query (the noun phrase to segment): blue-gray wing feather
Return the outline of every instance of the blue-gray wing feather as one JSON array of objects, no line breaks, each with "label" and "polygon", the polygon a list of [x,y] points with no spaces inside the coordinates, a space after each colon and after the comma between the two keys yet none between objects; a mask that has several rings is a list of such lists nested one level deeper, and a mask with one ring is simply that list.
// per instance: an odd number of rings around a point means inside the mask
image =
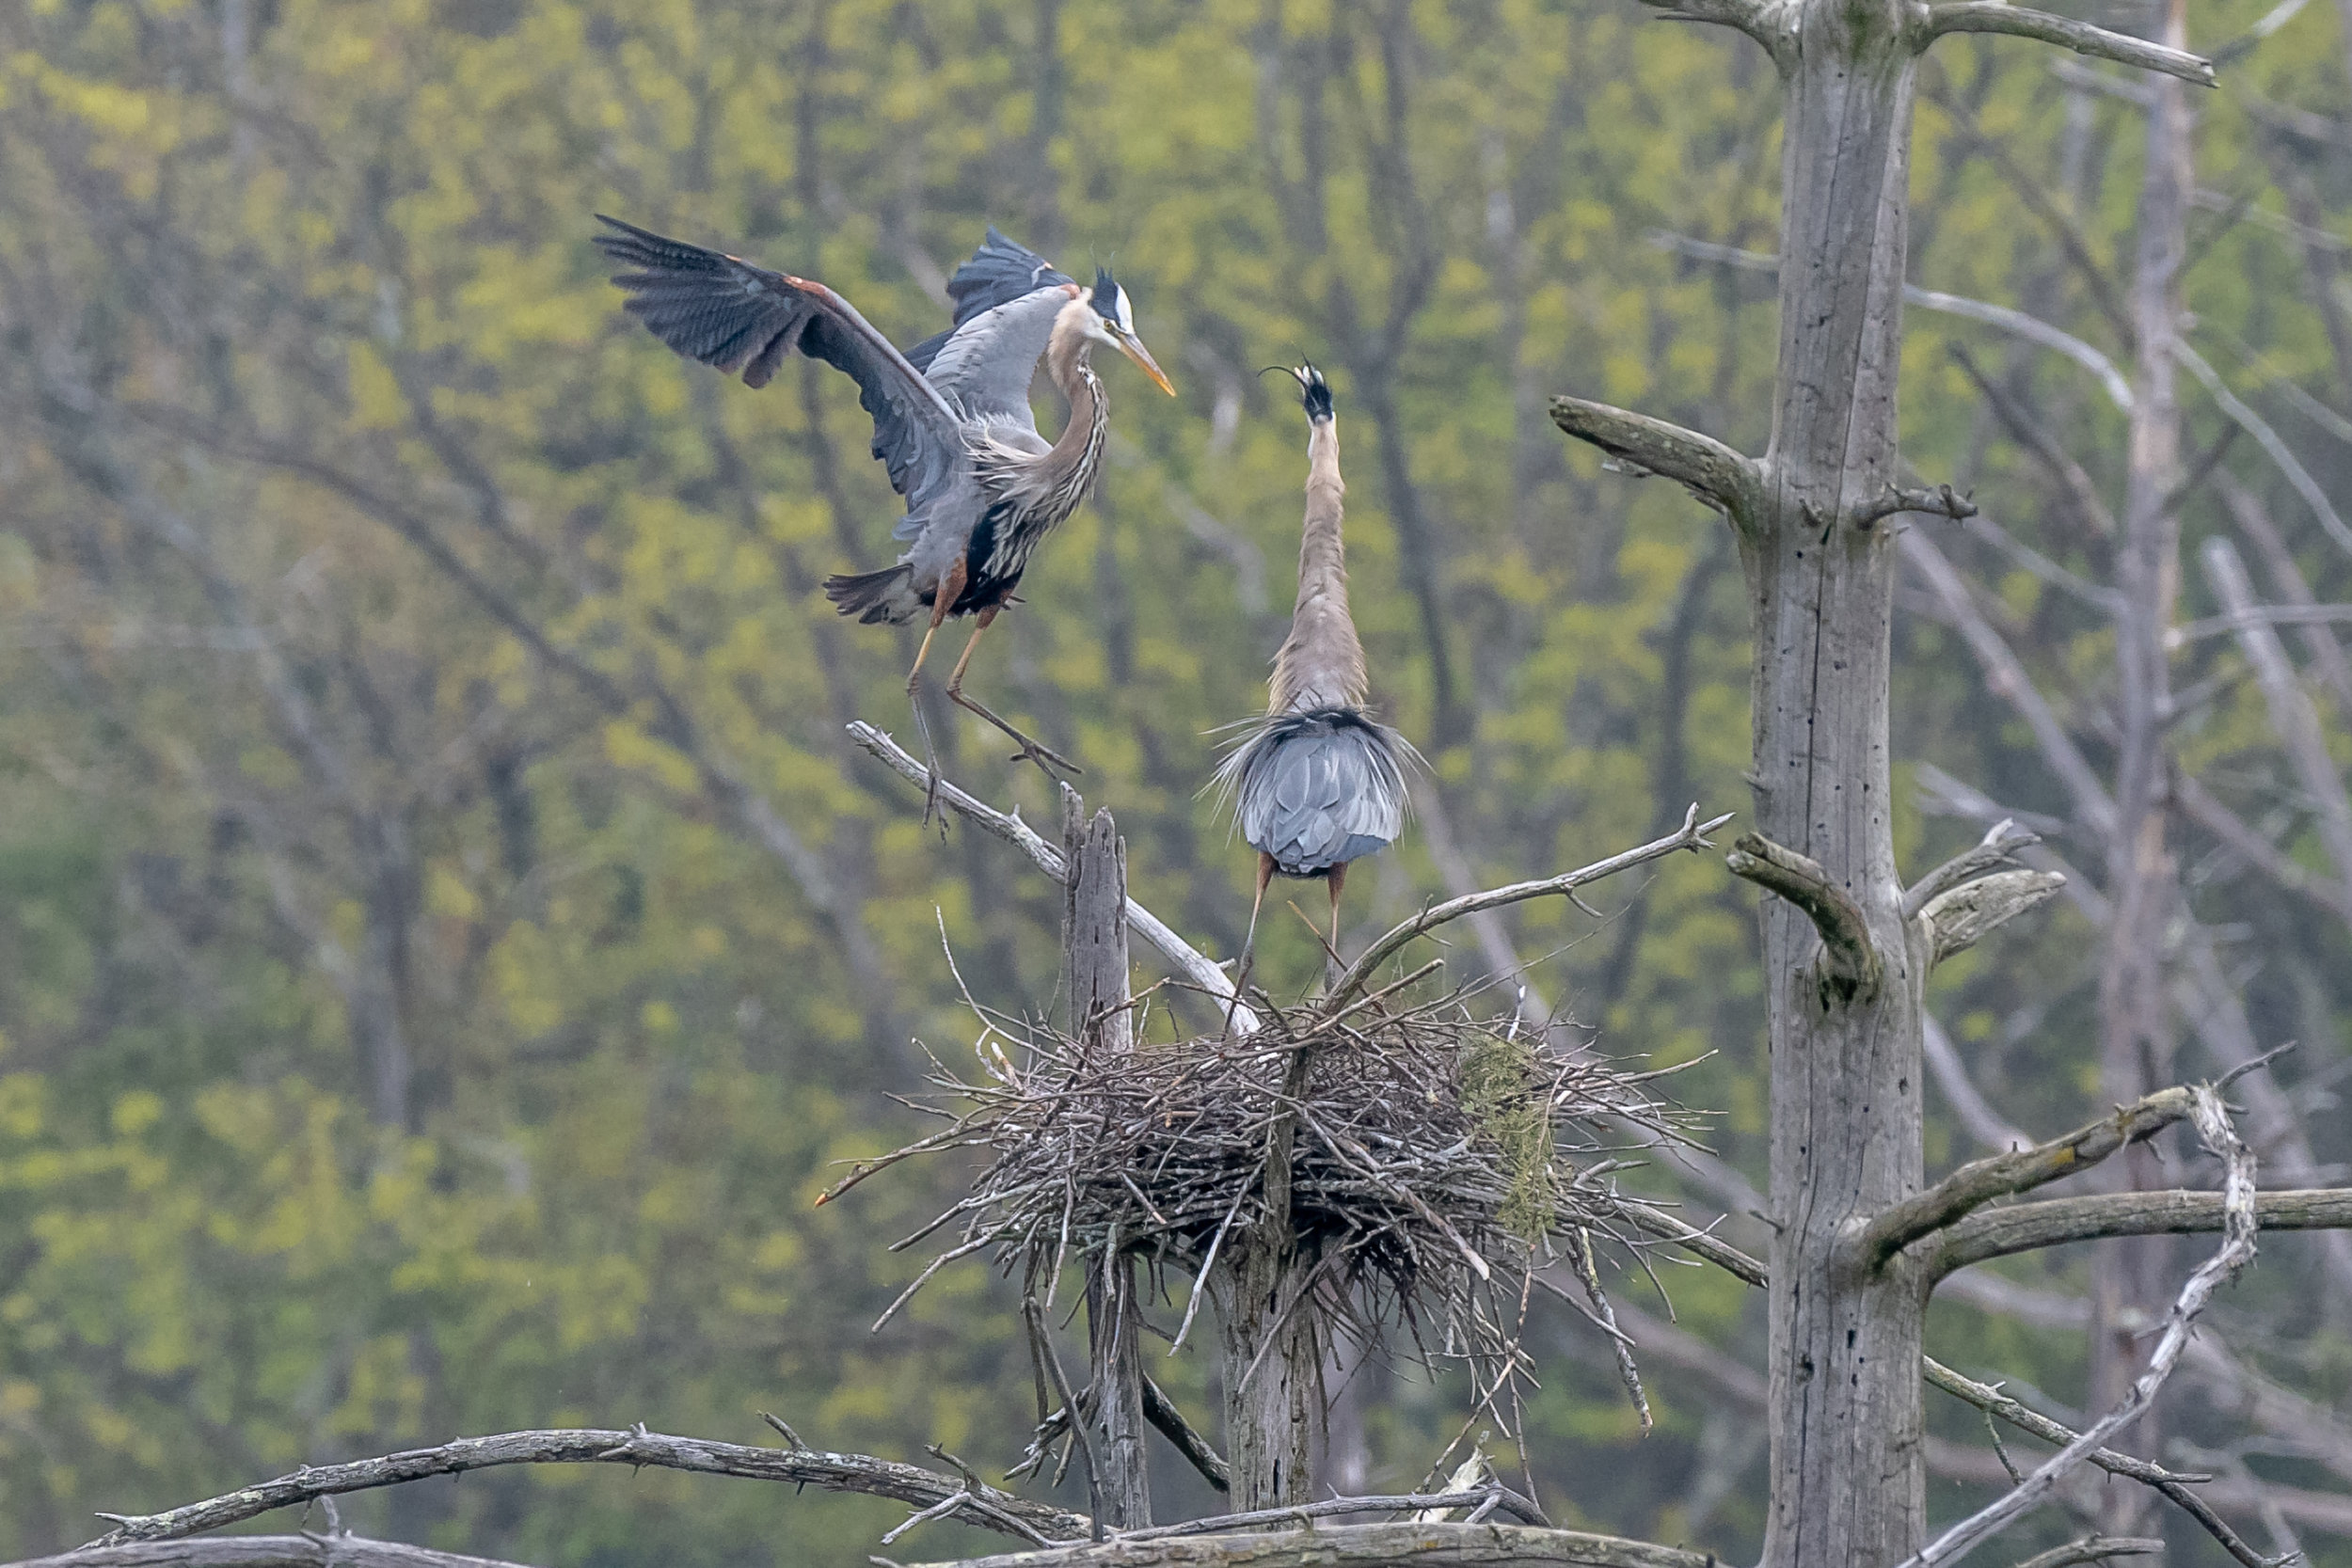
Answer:
[{"label": "blue-gray wing feather", "polygon": [[917,369],[929,372],[932,361],[958,331],[984,313],[1040,290],[1074,282],[1034,252],[1005,236],[991,224],[979,247],[960,266],[946,285],[954,307],[953,326],[908,349],[906,356]]}]

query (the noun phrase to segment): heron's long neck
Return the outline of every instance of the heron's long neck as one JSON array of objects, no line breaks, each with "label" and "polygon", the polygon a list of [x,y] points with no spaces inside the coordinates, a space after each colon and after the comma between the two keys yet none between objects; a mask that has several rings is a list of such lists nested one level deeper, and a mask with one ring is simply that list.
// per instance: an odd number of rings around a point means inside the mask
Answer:
[{"label": "heron's long neck", "polygon": [[1057,317],[1045,356],[1049,374],[1070,403],[1069,420],[1040,465],[1058,482],[1073,480],[1081,487],[1092,476],[1107,435],[1107,404],[1101,383],[1090,365],[1091,341],[1084,332],[1084,315],[1092,307],[1075,300]]},{"label": "heron's long neck", "polygon": [[1323,419],[1311,423],[1297,597],[1290,634],[1276,657],[1268,710],[1277,714],[1309,708],[1361,705],[1369,684],[1362,649],[1349,612],[1343,529],[1344,485],[1341,475],[1335,419]]}]

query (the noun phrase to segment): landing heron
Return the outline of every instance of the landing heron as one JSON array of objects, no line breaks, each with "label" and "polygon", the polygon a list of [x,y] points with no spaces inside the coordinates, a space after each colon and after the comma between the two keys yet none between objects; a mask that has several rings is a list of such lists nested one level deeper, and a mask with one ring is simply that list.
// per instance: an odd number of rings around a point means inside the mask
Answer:
[{"label": "landing heron", "polygon": [[[1135,331],[1130,296],[1106,268],[1086,288],[991,227],[983,243],[949,281],[953,326],[903,353],[831,288],[599,215],[608,229],[595,242],[623,271],[612,280],[628,293],[627,308],[673,351],[764,387],[792,350],[838,367],[856,381],[875,428],[872,448],[907,508],[893,535],[908,546],[896,563],[879,571],[828,578],[824,591],[840,612],[866,624],[929,622],[907,685],[914,699],[933,636],[949,616],[976,615],[976,626],[946,685],[949,698],[1014,738],[1025,759],[1077,769],[961,690],[977,640],[1011,598],[1040,542],[1084,500],[1098,469],[1108,432],[1108,404],[1089,359],[1095,344],[1127,355],[1165,392],[1175,390]],[[1040,358],[1071,404],[1067,425],[1050,444],[1039,434],[1027,395]]]}]

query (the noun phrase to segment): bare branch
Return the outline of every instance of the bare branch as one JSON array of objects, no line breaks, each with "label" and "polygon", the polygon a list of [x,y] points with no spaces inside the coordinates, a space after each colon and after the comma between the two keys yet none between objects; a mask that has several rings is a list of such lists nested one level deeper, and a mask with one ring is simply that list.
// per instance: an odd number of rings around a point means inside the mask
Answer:
[{"label": "bare branch", "polygon": [[1881,977],[1881,964],[1862,912],[1844,891],[1832,883],[1821,866],[1808,857],[1750,832],[1740,837],[1725,863],[1733,874],[1755,882],[1797,906],[1812,921],[1823,942],[1822,978],[1851,998],[1874,992]]},{"label": "bare branch", "polygon": [[[2247,1568],[2275,1568],[2249,1546],[2196,1495],[2186,1489],[2189,1480],[2151,1463],[2102,1448],[2089,1454],[2089,1461],[2101,1469],[2153,1487],[2188,1513]],[[2058,1446],[2072,1442],[2077,1433],[1989,1386],[1979,1384],[1924,1354],[1921,1358],[1923,1375],[1930,1384],[2040,1439]],[[1622,1216],[1637,1228],[1674,1242],[1716,1263],[1752,1286],[1765,1289],[1770,1281],[1763,1263],[1662,1211],[1629,1203]],[[1643,1329],[1643,1342],[1654,1349],[1668,1349],[1652,1327]],[[2260,1195],[2256,1200],[2259,1219],[2272,1197],[2289,1195]],[[2352,1222],[2352,1194],[2344,1194],[2344,1219]],[[1930,1271],[1931,1281],[1948,1272],[1937,1266]],[[2326,1528],[2335,1514],[2314,1517]],[[2219,1195],[2185,1195],[2214,1198],[2217,1217]],[[2320,1497],[2316,1503],[2323,1508],[2334,1500]],[[2026,1205],[2026,1210],[2058,1205]]]},{"label": "bare branch", "polygon": [[2040,906],[2066,885],[2066,877],[2055,872],[2021,868],[1984,877],[1941,895],[1929,903],[1919,915],[1931,938],[1931,968],[1979,942],[2004,924]]},{"label": "bare branch", "polygon": [[[2129,413],[2134,401],[2130,384],[2109,357],[2095,347],[2048,323],[2011,308],[1906,284],[1902,294],[1907,305],[1979,322],[2063,355],[2092,372],[2116,408]],[[1755,252],[1661,231],[1652,235],[1655,244],[1699,260],[1762,273],[1778,273],[1778,258],[1769,253]]]},{"label": "bare branch", "polygon": [[1969,1075],[1949,1035],[1931,1012],[1921,1013],[1923,1053],[1931,1073],[1970,1135],[1987,1147],[1999,1151],[2011,1151],[2031,1147],[2033,1140],[2000,1115],[1984,1098]]},{"label": "bare branch", "polygon": [[1196,1431],[1160,1387],[1148,1375],[1143,1379],[1144,1411],[1146,1418],[1214,1490],[1223,1494],[1231,1491],[1231,1467],[1205,1438]]},{"label": "bare branch", "polygon": [[[2297,779],[2315,808],[2319,836],[2335,869],[2342,898],[2352,904],[2352,800],[2328,750],[2319,715],[2299,681],[2280,636],[2266,626],[2253,625],[2236,629],[2237,645],[2254,670],[2272,724]],[[2241,559],[2229,540],[2217,536],[2208,540],[2200,553],[2208,581],[2231,616],[2246,617],[2257,612],[2252,587]]]},{"label": "bare branch", "polygon": [[1710,437],[1650,417],[1572,397],[1555,396],[1549,404],[1553,420],[1565,433],[1597,448],[1636,478],[1657,473],[1678,482],[1700,501],[1722,513],[1741,530],[1750,528],[1761,503],[1761,475],[1756,462]]},{"label": "bare branch", "polygon": [[1902,1568],[1930,1568],[1954,1561],[2035,1507],[2080,1463],[2145,1411],[2185,1352],[2195,1322],[2215,1291],[2250,1262],[2255,1253],[2255,1160],[2233,1130],[2218,1093],[2208,1085],[2191,1091],[2191,1114],[2205,1147],[2225,1164],[2225,1183],[2220,1197],[2225,1214],[2223,1245],[2185,1283],[2145,1369],[2118,1405],[2070,1442],[2004,1497],[1950,1528],[1906,1562]]},{"label": "bare branch", "polygon": [[2165,638],[2168,648],[2176,648],[2202,639],[2239,633],[2250,629],[2286,626],[2303,626],[2352,623],[2352,605],[2334,604],[2259,605],[2249,603],[2244,609],[2168,627]]},{"label": "bare branch", "polygon": [[1702,823],[1697,820],[1697,806],[1693,802],[1677,832],[1583,867],[1552,878],[1512,884],[1446,900],[1394,927],[1374,942],[1325,995],[1325,1014],[1335,1013],[1385,960],[1415,938],[1444,924],[1481,911],[1536,897],[1572,895],[1576,890],[1617,873],[1684,849],[1692,851],[1712,847],[1704,835],[1729,821],[1734,814],[1725,814]]},{"label": "bare branch", "polygon": [[[1954,1225],[1932,1259],[1929,1272],[1932,1278],[1993,1259],[2071,1243],[2122,1236],[2210,1232],[2221,1228],[2225,1213],[2219,1194],[2182,1189],[2073,1196],[1981,1211]],[[2352,1229],[2352,1187],[2267,1191],[2256,1197],[2256,1224],[2265,1229]]]},{"label": "bare branch", "polygon": [[1135,1542],[1123,1536],[1099,1545],[968,1560],[954,1568],[1290,1568],[1306,1559],[1321,1568],[1375,1568],[1411,1562],[1445,1563],[1454,1568],[1497,1568],[1520,1564],[1558,1564],[1590,1568],[1708,1568],[1711,1560],[1705,1554],[1613,1537],[1533,1527],[1407,1522],[1338,1527],[1311,1530],[1199,1536]]},{"label": "bare branch", "polygon": [[[508,1465],[599,1463],[658,1467],[882,1496],[925,1509],[972,1488],[964,1479],[866,1455],[808,1450],[784,1450],[649,1433],[642,1426],[630,1431],[581,1430],[527,1431],[457,1440],[441,1446],[303,1470],[158,1513],[141,1516],[105,1515],[117,1526],[93,1545],[172,1540],[218,1528],[311,1499]],[[1092,1526],[1084,1516],[993,1488],[981,1487],[959,1513],[962,1521],[1037,1541],[1086,1536]]]},{"label": "bare branch", "polygon": [[2130,1537],[2106,1538],[2094,1533],[2079,1541],[2047,1550],[2025,1560],[2016,1568],[2075,1568],[2075,1565],[2102,1561],[2118,1557],[2153,1555],[2163,1552],[2166,1544],[2161,1539]]},{"label": "bare branch", "polygon": [[1979,515],[1970,495],[1956,493],[1948,483],[1931,489],[1899,487],[1890,483],[1882,499],[1859,509],[1851,520],[1858,526],[1867,526],[1888,516],[1910,513],[1936,515],[1958,521]]},{"label": "bare branch", "polygon": [[2337,513],[2325,491],[2265,419],[2234,395],[2209,363],[2176,334],[2168,348],[2180,364],[2190,371],[2227,416],[2251,435],[2312,510],[2334,543],[2352,553],[2352,530]]},{"label": "bare branch", "polygon": [[1527,1523],[1547,1525],[1540,1509],[1521,1494],[1499,1484],[1482,1483],[1474,1487],[1456,1487],[1439,1492],[1333,1497],[1322,1501],[1215,1516],[1121,1532],[1117,1539],[1129,1544],[1193,1536],[1223,1534],[1244,1528],[1279,1525],[1372,1513],[1475,1507],[1491,1502]]},{"label": "bare branch", "polygon": [[[2295,609],[2317,606],[2318,601],[2301,567],[2261,499],[2224,469],[2216,474],[2215,486],[2238,531],[2252,545],[2262,558],[2275,593]],[[2324,624],[2303,626],[2300,635],[2313,665],[2332,689],[2339,714],[2352,715],[2352,666],[2335,634]]]},{"label": "bare branch", "polygon": [[1899,545],[1907,562],[1924,577],[1983,669],[1988,687],[2010,705],[2026,722],[2047,764],[2066,786],[2080,818],[2104,834],[2111,826],[2115,810],[2103,784],[2006,641],[1969,598],[1965,583],[1945,556],[1921,530],[1904,531]]},{"label": "bare branch", "polygon": [[[2178,1474],[2146,1461],[2105,1449],[2093,1449],[2086,1457],[2096,1468],[2146,1484],[2191,1515],[2246,1568],[2276,1568],[2232,1529],[2188,1485],[2204,1478]],[[1928,1383],[2023,1431],[2053,1444],[2067,1445],[2078,1436],[2073,1430],[2030,1409],[1994,1386],[1974,1382],[1930,1357],[1921,1357]]]},{"label": "bare branch", "polygon": [[5,1568],[517,1568],[508,1562],[343,1534],[306,1534],[237,1536],[190,1541],[142,1542],[111,1546],[91,1546],[62,1554],[7,1564]]},{"label": "bare branch", "polygon": [[[2076,526],[2100,538],[2114,538],[2121,530],[2087,470],[2054,439],[2045,422],[1984,372],[1962,343],[1949,344],[1950,356],[1975,385],[2010,437],[2032,453],[2053,478]],[[2093,591],[2104,597],[2102,610],[2111,614],[2117,596],[2111,589],[2102,587]],[[2128,411],[2130,400],[2127,394],[2122,405]],[[2110,374],[2115,368],[2101,356]]]},{"label": "bare branch", "polygon": [[[1125,906],[1128,927],[1165,956],[1184,976],[1222,1006],[1231,1005],[1233,1031],[1240,1035],[1255,1034],[1261,1024],[1253,1011],[1234,999],[1233,983],[1225,973],[1131,896]],[[978,827],[1021,849],[1043,872],[1057,882],[1067,882],[1067,866],[1062,854],[1014,814],[1002,814],[943,778],[939,782],[939,798],[945,804]],[[930,770],[878,727],[860,720],[847,727],[853,741],[916,786],[929,788]]]},{"label": "bare branch", "polygon": [[2237,816],[2193,775],[2177,771],[2172,780],[2172,800],[2188,817],[2279,885],[2302,895],[2337,919],[2352,921],[2352,902],[2347,902],[2342,890],[2329,881],[2318,878]]},{"label": "bare branch", "polygon": [[1774,7],[1760,0],[1643,0],[1644,4],[1650,6],[1660,21],[1698,22],[1728,26],[1744,33],[1777,57],[1779,41],[1772,24]]},{"label": "bare branch", "polygon": [[[1188,1421],[1161,1387],[1147,1375],[1142,1380],[1144,1418],[1159,1431],[1214,1490],[1224,1494],[1231,1491],[1231,1470],[1226,1461]],[[1056,1409],[1036,1427],[1029,1448],[1030,1454],[1039,1455],[1068,1433],[1069,1410],[1065,1407]]]},{"label": "bare branch", "polygon": [[1949,0],[1929,7],[1919,47],[1946,34],[1964,32],[1992,33],[2026,38],[2065,47],[2083,55],[2167,74],[2207,87],[2218,86],[2210,60],[2069,18],[2012,6],[2002,0]]},{"label": "bare branch", "polygon": [[2023,1150],[1991,1156],[1962,1166],[1927,1190],[1880,1213],[1863,1233],[1864,1255],[1872,1267],[1881,1266],[1912,1243],[1950,1226],[1994,1198],[2024,1193],[2089,1169],[2122,1148],[2191,1117],[2192,1090],[2174,1085],[2055,1140]]},{"label": "bare branch", "polygon": [[1764,1289],[1769,1281],[1765,1265],[1737,1247],[1659,1209],[1627,1199],[1620,1216],[1636,1227],[1674,1243],[1721,1267],[1752,1286]]},{"label": "bare branch", "polygon": [[1933,898],[1982,874],[2014,863],[2016,851],[2040,842],[2040,835],[2018,826],[2014,817],[2005,817],[1989,829],[1977,845],[1942,863],[1915,882],[1904,894],[1900,911],[1905,921],[1915,917]]}]

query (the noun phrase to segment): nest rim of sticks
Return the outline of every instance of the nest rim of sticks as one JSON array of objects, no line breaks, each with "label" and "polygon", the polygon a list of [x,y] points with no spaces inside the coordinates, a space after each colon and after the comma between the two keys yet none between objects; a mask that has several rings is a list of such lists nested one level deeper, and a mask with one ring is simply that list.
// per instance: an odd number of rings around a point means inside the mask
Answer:
[{"label": "nest rim of sticks", "polygon": [[[1533,1289],[1560,1295],[1612,1339],[1627,1386],[1646,1423],[1647,1409],[1594,1259],[1603,1244],[1647,1268],[1613,1180],[1643,1150],[1694,1140],[1701,1118],[1654,1093],[1655,1081],[1694,1064],[1634,1072],[1595,1053],[1549,1053],[1516,1017],[1480,1017],[1459,990],[1407,1002],[1402,983],[1342,1007],[1264,1002],[1257,1033],[1136,1044],[1119,1053],[1043,1024],[981,1014],[977,1082],[960,1077],[932,1056],[932,1091],[902,1101],[948,1124],[930,1136],[855,1166],[818,1200],[827,1203],[880,1171],[917,1155],[973,1150],[985,1162],[969,1193],[892,1247],[903,1251],[940,1238],[939,1251],[873,1326],[879,1331],[946,1265],[982,1253],[1050,1307],[1067,1261],[1135,1257],[1150,1271],[1148,1297],[1167,1300],[1169,1264],[1194,1276],[1174,1345],[1184,1343],[1220,1251],[1271,1217],[1268,1177],[1279,1144],[1285,1164],[1290,1238],[1317,1271],[1314,1308],[1322,1323],[1378,1346],[1391,1323],[1410,1332],[1417,1359],[1499,1363],[1498,1386],[1525,1368],[1518,1338]],[[1544,1275],[1555,1261],[1572,1264],[1581,1303]]]}]

